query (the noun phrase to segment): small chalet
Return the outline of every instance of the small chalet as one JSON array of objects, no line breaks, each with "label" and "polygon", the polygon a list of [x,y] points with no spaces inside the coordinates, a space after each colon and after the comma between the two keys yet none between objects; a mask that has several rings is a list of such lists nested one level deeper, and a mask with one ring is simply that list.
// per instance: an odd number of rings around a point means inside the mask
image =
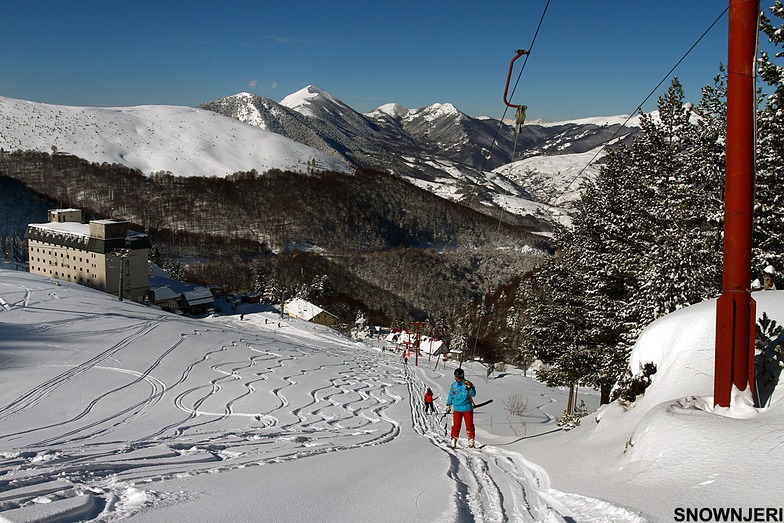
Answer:
[{"label": "small chalet", "polygon": [[151,262],[148,265],[148,277],[149,285],[148,298],[150,302],[164,310],[172,312],[182,311],[183,314],[196,315],[203,314],[214,310],[214,297],[212,289],[183,282],[169,278],[167,273]]},{"label": "small chalet", "polygon": [[214,297],[209,289],[205,287],[197,286],[192,289],[188,290],[182,292],[182,309],[184,313],[194,315],[203,314],[214,309]]},{"label": "small chalet", "polygon": [[173,312],[179,309],[179,302],[181,294],[171,289],[168,285],[157,287],[150,287],[149,292],[148,290],[150,302],[155,305],[166,311]]},{"label": "small chalet", "polygon": [[295,298],[284,303],[284,313],[292,317],[301,319],[322,325],[333,327],[338,323],[338,317],[303,299]]}]

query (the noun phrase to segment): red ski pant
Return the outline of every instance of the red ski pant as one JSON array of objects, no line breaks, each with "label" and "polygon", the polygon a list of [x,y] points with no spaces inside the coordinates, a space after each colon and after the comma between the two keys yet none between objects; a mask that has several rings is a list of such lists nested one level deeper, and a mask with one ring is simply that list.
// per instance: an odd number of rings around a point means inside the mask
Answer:
[{"label": "red ski pant", "polygon": [[451,433],[451,438],[458,438],[463,420],[465,420],[466,430],[468,439],[474,439],[475,435],[475,429],[473,421],[473,411],[467,411],[463,412],[457,411],[453,411],[453,425]]}]

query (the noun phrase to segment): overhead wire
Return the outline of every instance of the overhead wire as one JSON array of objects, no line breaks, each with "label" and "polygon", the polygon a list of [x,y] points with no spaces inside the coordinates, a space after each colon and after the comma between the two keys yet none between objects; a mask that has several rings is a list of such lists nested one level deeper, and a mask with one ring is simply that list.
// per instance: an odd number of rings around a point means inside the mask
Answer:
[{"label": "overhead wire", "polygon": [[[531,52],[532,51],[538,35],[541,28],[551,0],[547,0],[535,32],[529,47],[517,78],[512,89],[512,93],[509,97],[511,100],[519,83],[526,65]],[[503,114],[501,118],[489,150],[488,151],[487,155],[485,155],[480,174],[484,173],[487,162],[489,159],[494,148],[509,107],[505,107]],[[516,146],[516,139],[515,141],[515,148]]]},{"label": "overhead wire", "polygon": [[626,125],[638,112],[642,112],[642,107],[654,94],[691,52],[729,10],[729,6],[727,6],[677,62],[651,91],[645,98],[627,118],[610,138],[605,141],[594,155],[586,164],[572,179],[552,201],[554,203],[562,197],[571,186],[596,159],[602,153],[609,143],[615,139],[626,126]]},{"label": "overhead wire", "polygon": [[[668,72],[629,116],[610,138],[603,143],[601,147],[583,168],[578,172],[553,201],[560,199],[574,182],[608,145],[612,141],[616,138],[633,116],[642,111],[642,107],[702,40],[729,10],[728,5]],[[511,99],[519,83],[542,24],[550,2],[548,0],[541,17],[527,54],[509,97]],[[506,107],[500,121],[489,150],[484,159],[480,174],[484,172],[488,160],[497,141],[508,107]],[[481,330],[482,315],[480,314],[477,330],[474,342],[473,353],[475,355]],[[502,219],[502,206],[499,210],[499,217],[496,234],[498,236]],[[482,310],[485,306],[485,297],[482,299]]]},{"label": "overhead wire", "polygon": [[[521,78],[531,52],[533,48],[541,28],[551,0],[547,0],[538,24],[517,78],[512,89],[512,93],[508,96],[511,100]],[[509,107],[506,106],[489,149],[487,155],[485,155],[480,174],[484,173],[487,162],[491,156],[492,150],[495,145]],[[479,316],[476,334],[473,349],[473,357],[475,357],[479,337],[481,330],[482,314],[486,313],[485,306],[485,301],[486,297],[489,293],[489,281],[488,283],[488,290],[482,299],[482,309]],[[499,205],[499,217],[496,232],[496,242],[497,244],[502,219],[503,207]],[[517,136],[516,134],[514,150],[516,148]]]}]

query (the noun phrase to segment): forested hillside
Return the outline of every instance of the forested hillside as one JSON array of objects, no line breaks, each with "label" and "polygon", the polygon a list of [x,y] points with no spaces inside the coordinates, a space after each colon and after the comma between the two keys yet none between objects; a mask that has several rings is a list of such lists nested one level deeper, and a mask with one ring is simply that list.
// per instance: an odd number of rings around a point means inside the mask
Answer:
[{"label": "forested hillside", "polygon": [[[93,164],[72,156],[31,152],[0,153],[0,173],[63,205],[84,208],[92,218],[113,217],[128,219],[150,235],[160,260],[187,265],[185,273],[204,283],[218,284],[231,291],[266,291],[288,296],[314,290],[313,282],[329,281],[328,290],[313,298],[349,323],[361,311],[385,322],[443,316],[480,295],[487,287],[533,267],[549,246],[545,239],[530,231],[547,227],[533,220],[513,225],[503,220],[523,221],[518,217],[492,218],[421,190],[398,177],[374,171],[359,171],[354,175],[328,172],[305,174],[278,171],[239,173],[226,178],[176,177],[161,172],[148,177],[123,166]],[[44,213],[29,221],[45,221]]]}]

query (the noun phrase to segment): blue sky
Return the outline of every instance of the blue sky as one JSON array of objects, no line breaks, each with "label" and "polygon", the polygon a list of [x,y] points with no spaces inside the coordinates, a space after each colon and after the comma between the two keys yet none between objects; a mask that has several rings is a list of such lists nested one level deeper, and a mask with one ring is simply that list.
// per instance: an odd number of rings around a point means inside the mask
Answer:
[{"label": "blue sky", "polygon": [[[509,62],[517,49],[529,48],[547,0],[527,0],[512,2],[452,0],[376,2],[254,1],[227,0],[215,3],[137,0],[133,2],[12,0],[4,3],[0,39],[0,96],[65,105],[125,106],[146,104],[193,105],[245,91],[277,100],[313,83],[362,113],[392,101],[413,109],[439,102],[450,102],[469,115],[500,117],[504,111],[502,96]],[[552,0],[512,101],[529,105],[528,116],[551,121],[631,113],[727,6],[724,0]],[[727,53],[727,18],[726,14],[676,71],[692,101],[697,101],[701,86],[711,83]],[[513,73],[513,83],[523,62],[520,58]],[[643,108],[655,109],[655,96]]]}]

